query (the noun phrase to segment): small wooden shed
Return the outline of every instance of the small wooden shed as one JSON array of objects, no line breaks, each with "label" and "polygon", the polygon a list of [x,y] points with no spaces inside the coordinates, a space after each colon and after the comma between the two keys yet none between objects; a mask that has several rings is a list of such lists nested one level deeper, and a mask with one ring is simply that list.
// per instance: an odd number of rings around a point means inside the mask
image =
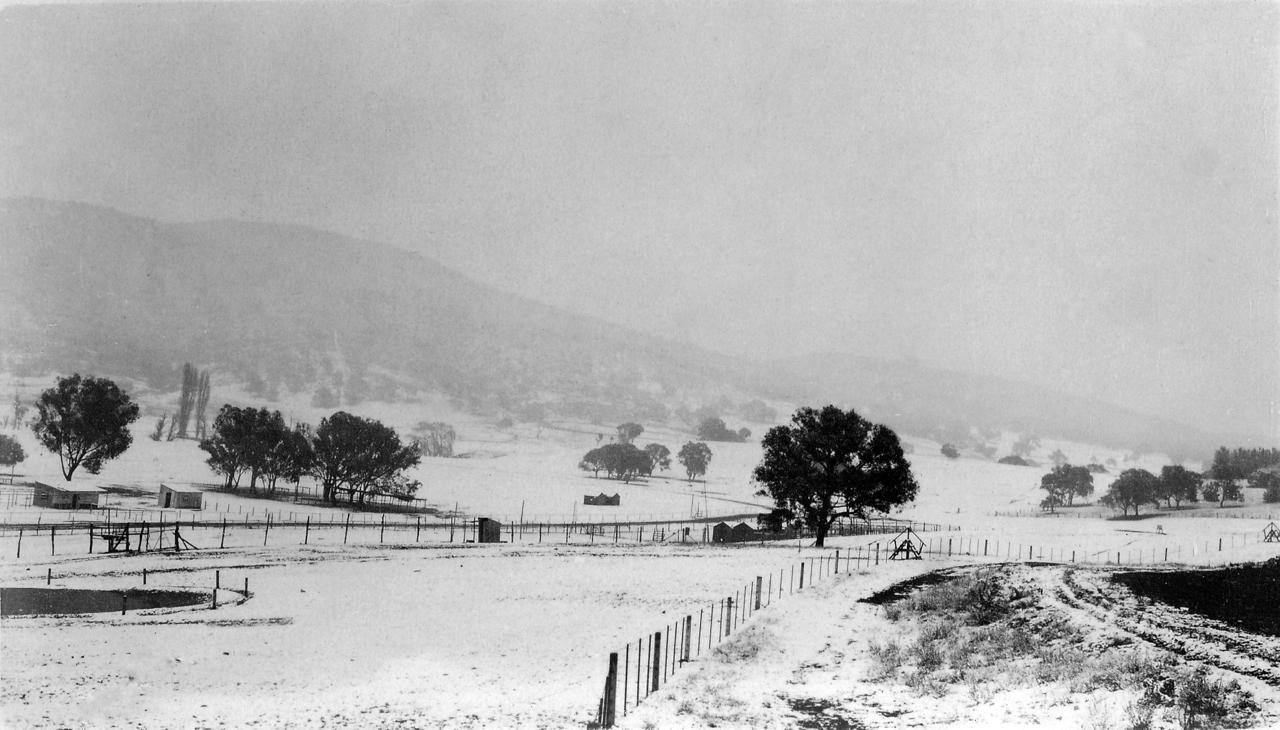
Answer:
[{"label": "small wooden shed", "polygon": [[92,508],[97,507],[99,503],[99,498],[103,491],[100,487],[90,485],[69,483],[60,485],[51,485],[36,481],[33,485],[33,506],[67,509]]},{"label": "small wooden shed", "polygon": [[187,509],[198,510],[202,509],[202,502],[203,492],[191,489],[185,490],[176,489],[161,483],[157,504],[163,508]]},{"label": "small wooden shed", "polygon": [[742,522],[733,527],[731,533],[733,542],[738,542],[751,541],[757,539],[757,531],[744,522]]},{"label": "small wooden shed", "polygon": [[733,538],[733,532],[731,527],[725,522],[719,522],[712,529],[712,542],[717,543],[722,543],[731,542]]},{"label": "small wooden shed", "polygon": [[501,537],[502,525],[499,521],[489,518],[482,517],[477,519],[477,542],[482,543],[496,543],[501,542]]},{"label": "small wooden shed", "polygon": [[620,494],[615,494],[611,496],[601,493],[595,496],[584,495],[583,500],[583,505],[606,506],[620,506]]}]

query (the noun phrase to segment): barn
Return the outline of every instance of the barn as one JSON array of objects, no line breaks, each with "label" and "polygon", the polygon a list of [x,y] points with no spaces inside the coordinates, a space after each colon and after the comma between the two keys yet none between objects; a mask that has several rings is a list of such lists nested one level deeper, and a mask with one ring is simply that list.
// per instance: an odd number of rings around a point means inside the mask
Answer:
[{"label": "barn", "polygon": [[158,506],[164,508],[187,509],[198,510],[202,509],[202,501],[203,493],[198,490],[180,490],[161,484],[157,502]]},{"label": "barn", "polygon": [[742,542],[751,541],[757,539],[757,531],[745,523],[740,523],[733,527],[731,533],[733,542]]},{"label": "barn", "polygon": [[69,483],[60,485],[51,485],[36,481],[33,485],[33,506],[63,509],[96,508],[99,503],[99,497],[103,491],[100,487],[90,485]]}]

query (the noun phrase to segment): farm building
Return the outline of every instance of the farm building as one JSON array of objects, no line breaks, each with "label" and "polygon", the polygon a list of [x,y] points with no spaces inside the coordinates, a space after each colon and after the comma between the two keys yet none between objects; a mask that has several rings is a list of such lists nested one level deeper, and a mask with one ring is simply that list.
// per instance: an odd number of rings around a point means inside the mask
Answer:
[{"label": "farm building", "polygon": [[48,507],[63,509],[94,508],[98,506],[99,497],[103,490],[99,487],[90,485],[69,483],[61,485],[51,485],[39,482],[34,482],[32,506]]},{"label": "farm building", "polygon": [[732,529],[727,523],[721,522],[715,525],[712,529],[712,542],[717,543],[732,542]]},{"label": "farm building", "polygon": [[745,523],[740,523],[732,527],[726,523],[722,522],[715,525],[712,529],[712,541],[716,543],[730,543],[757,540],[760,534],[754,529]]},{"label": "farm building", "polygon": [[602,493],[596,496],[584,495],[583,500],[583,505],[608,506],[620,506],[620,494],[615,494],[611,496]]},{"label": "farm building", "polygon": [[197,510],[202,509],[202,502],[203,492],[196,490],[178,490],[162,484],[160,488],[157,504],[162,508],[191,509]]},{"label": "farm building", "polygon": [[482,517],[477,519],[477,534],[478,538],[477,542],[484,543],[496,543],[501,542],[501,538],[502,524],[496,520]]}]

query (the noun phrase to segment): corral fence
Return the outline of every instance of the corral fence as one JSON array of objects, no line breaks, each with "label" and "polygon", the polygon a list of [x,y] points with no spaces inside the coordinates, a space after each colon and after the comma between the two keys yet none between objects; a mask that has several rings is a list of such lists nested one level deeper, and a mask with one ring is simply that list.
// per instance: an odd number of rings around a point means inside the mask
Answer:
[{"label": "corral fence", "polygon": [[591,727],[613,727],[618,717],[626,715],[670,680],[679,670],[735,633],[740,625],[785,596],[799,592],[833,576],[874,567],[906,552],[897,549],[909,540],[915,555],[940,559],[961,557],[996,562],[1054,563],[1059,565],[1142,566],[1170,563],[1228,564],[1227,553],[1232,549],[1269,541],[1267,527],[1262,532],[1233,534],[1207,540],[1147,549],[1093,549],[1038,545],[1001,539],[985,534],[953,534],[922,537],[906,532],[865,545],[835,549],[832,555],[810,557],[766,576],[758,575],[733,594],[683,616],[609,654],[604,683]]},{"label": "corral fence", "polygon": [[[721,517],[661,522],[510,522],[506,524],[484,518],[423,519],[421,515],[326,513],[277,518],[268,512],[265,517],[188,513],[171,518],[163,512],[107,509],[78,511],[94,518],[43,523],[43,510],[34,519],[0,524],[0,541],[5,542],[4,553],[22,557],[113,552],[173,551],[299,545],[377,544],[406,546],[426,542],[442,543],[611,544],[713,545],[714,524],[737,517]],[[897,533],[908,527],[919,532],[940,532],[951,528],[939,524],[887,519],[842,525],[828,533],[829,537]],[[757,533],[748,543],[759,544],[791,539],[801,544],[814,536],[810,531],[775,534]],[[67,517],[80,516],[68,511]]]}]

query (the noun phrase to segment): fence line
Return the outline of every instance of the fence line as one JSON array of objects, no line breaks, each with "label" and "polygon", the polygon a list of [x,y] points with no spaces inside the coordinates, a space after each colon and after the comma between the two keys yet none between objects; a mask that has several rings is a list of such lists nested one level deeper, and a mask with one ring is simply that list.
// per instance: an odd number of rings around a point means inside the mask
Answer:
[{"label": "fence line", "polygon": [[[758,575],[738,592],[698,609],[696,634],[691,612],[652,634],[627,643],[622,653],[624,669],[620,685],[617,671],[619,652],[610,653],[604,687],[596,709],[594,726],[608,728],[615,724],[620,708],[623,717],[667,682],[672,646],[663,647],[662,638],[674,631],[681,650],[671,673],[700,656],[704,642],[708,652],[731,635],[740,624],[784,597],[833,576],[843,572],[874,567],[893,558],[901,542],[896,537],[883,546],[881,539],[867,545],[835,549],[834,555],[808,557],[787,568],[777,571],[778,580],[775,589],[772,571],[767,578]],[[1047,556],[1043,547],[981,535],[962,534],[915,539],[920,555],[941,558],[968,557],[1006,562],[1053,563],[1062,565],[1139,566],[1183,562],[1183,557],[1202,558],[1264,541],[1263,535],[1239,534],[1191,543],[1189,556],[1183,553],[1182,546],[1132,550],[1088,550],[1049,546]],[[629,682],[633,642],[635,647],[635,686]],[[693,656],[689,655],[689,635],[695,635]]]}]

